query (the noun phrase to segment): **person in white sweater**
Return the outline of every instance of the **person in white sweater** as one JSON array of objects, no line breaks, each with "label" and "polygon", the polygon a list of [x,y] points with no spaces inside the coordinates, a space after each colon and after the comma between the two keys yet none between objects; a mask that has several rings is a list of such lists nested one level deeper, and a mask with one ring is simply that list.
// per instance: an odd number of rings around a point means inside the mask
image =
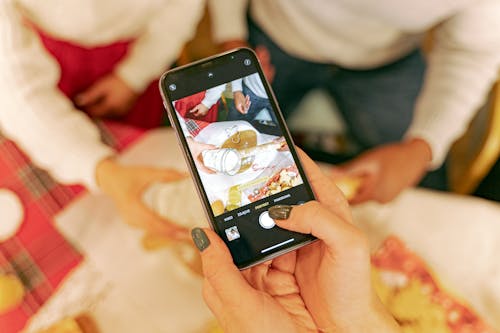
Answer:
[{"label": "person in white sweater", "polygon": [[[486,99],[489,89],[497,77],[500,63],[500,0],[424,0],[418,1],[318,0],[276,1],[254,0],[208,0],[212,17],[214,38],[224,50],[249,44],[261,52],[261,60],[273,77],[273,88],[286,117],[308,90],[324,87],[335,99],[353,137],[366,152],[343,167],[347,173],[362,176],[364,181],[354,203],[372,199],[382,202],[391,200],[406,187],[417,184],[428,171],[441,166],[451,145],[465,130],[474,113]],[[426,60],[418,49],[426,33],[434,27],[434,45]]]},{"label": "person in white sweater", "polygon": [[267,110],[272,122],[277,125],[277,120],[272,108],[268,97],[262,82],[258,74],[256,73],[240,79],[235,80],[231,82],[234,102],[229,108],[228,116],[228,120],[242,120],[253,121],[258,115],[261,110]]},{"label": "person in white sweater", "polygon": [[[145,208],[141,201],[141,193],[148,184],[155,181],[170,181],[185,176],[174,170],[122,166],[114,158],[116,152],[101,142],[99,130],[83,110],[93,116],[111,116],[126,114],[134,102],[156,78],[174,62],[184,43],[194,35],[196,24],[202,14],[204,2],[200,0],[81,0],[68,1],[48,0],[1,0],[0,5],[0,131],[24,150],[35,163],[49,171],[58,181],[65,183],[79,183],[94,191],[99,189],[111,196],[127,221],[132,224],[176,237],[187,237],[186,231],[161,219]],[[74,64],[64,58],[74,56],[64,50],[77,50],[91,55],[112,45],[122,45],[126,45],[126,53],[116,64],[111,71],[103,73],[100,78],[81,91],[68,92],[72,83],[85,77],[85,72],[69,73],[65,72],[67,64],[76,67],[93,64]],[[65,48],[56,55],[50,45],[60,45]],[[110,59],[96,59],[105,62]]]}]

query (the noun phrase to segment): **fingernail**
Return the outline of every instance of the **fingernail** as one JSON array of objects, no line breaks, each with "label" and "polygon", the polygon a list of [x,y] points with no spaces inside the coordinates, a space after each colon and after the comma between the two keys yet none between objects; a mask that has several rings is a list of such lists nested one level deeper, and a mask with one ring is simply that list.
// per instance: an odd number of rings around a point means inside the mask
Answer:
[{"label": "fingernail", "polygon": [[273,219],[281,220],[285,220],[289,218],[293,206],[287,205],[275,205],[277,206],[272,206],[269,210],[269,216]]},{"label": "fingernail", "polygon": [[207,236],[203,229],[199,228],[195,228],[191,231],[191,235],[194,242],[199,251],[202,252],[210,245],[210,241]]}]

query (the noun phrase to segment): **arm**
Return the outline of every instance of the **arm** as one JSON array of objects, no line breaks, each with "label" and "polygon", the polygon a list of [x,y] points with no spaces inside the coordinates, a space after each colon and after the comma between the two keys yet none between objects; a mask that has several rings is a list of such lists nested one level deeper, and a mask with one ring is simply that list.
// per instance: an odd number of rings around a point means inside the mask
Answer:
[{"label": "arm", "polygon": [[235,107],[238,112],[242,114],[246,114],[248,111],[250,107],[251,102],[249,96],[245,96],[243,93],[243,79],[239,79],[232,81],[231,84],[233,95],[233,99]]},{"label": "arm", "polygon": [[0,122],[1,130],[12,139],[40,166],[46,169],[60,181],[70,183],[80,183],[91,189],[96,188],[95,177],[96,166],[101,160],[115,153],[101,142],[99,131],[86,115],[74,108],[72,104],[57,88],[59,77],[59,69],[57,64],[45,50],[36,34],[23,24],[23,20],[13,0],[1,1],[0,8]]},{"label": "arm", "polygon": [[206,90],[205,96],[203,100],[197,105],[188,112],[196,117],[202,117],[207,115],[213,105],[215,105],[221,96],[222,93],[227,85],[223,84]]},{"label": "arm", "polygon": [[417,102],[413,121],[405,136],[405,141],[378,147],[367,152],[346,165],[343,169],[352,175],[359,176],[363,179],[360,189],[352,203],[357,203],[369,200],[376,200],[380,202],[387,202],[393,199],[404,189],[417,184],[429,169],[436,168],[441,165],[451,145],[466,129],[469,122],[477,110],[486,99],[489,88],[497,76],[500,62],[500,39],[497,34],[500,29],[500,3],[495,0],[483,0],[472,5],[443,22],[437,31],[436,42],[431,54],[423,88]]},{"label": "arm", "polygon": [[242,92],[243,90],[242,83],[243,85],[243,79],[236,79],[231,82],[231,86],[232,90],[233,93],[238,91]]},{"label": "arm", "polygon": [[209,109],[219,100],[226,87],[226,83],[218,86],[211,88],[207,90],[204,99],[200,102],[204,105]]},{"label": "arm", "polygon": [[438,167],[444,159],[452,143],[463,134],[476,111],[485,100],[492,84],[497,77],[500,63],[500,38],[498,34],[500,30],[500,3],[495,0],[483,0],[468,7],[446,21],[438,28],[434,47],[430,55],[428,68],[423,89],[416,106],[414,120],[406,135],[409,138],[422,138],[429,144],[432,151],[431,167]]},{"label": "arm", "polygon": [[184,174],[168,169],[123,166],[109,157],[114,155],[114,151],[102,143],[98,129],[83,112],[75,109],[72,104],[57,88],[59,77],[59,69],[57,63],[46,53],[37,35],[24,25],[13,0],[0,2],[0,129],[25,151],[37,165],[46,169],[61,182],[80,183],[93,190],[99,188],[112,198],[125,221],[131,225],[179,239],[185,238],[187,233],[183,228],[166,219],[162,219],[148,209],[141,201],[143,190],[152,183],[159,181],[168,182],[183,178]]},{"label": "arm", "polygon": [[[227,42],[239,41],[244,44],[248,37],[248,33],[246,19],[246,13],[248,5],[248,0],[208,0],[208,6],[212,20],[212,30],[214,41],[220,44]],[[234,45],[237,46],[244,46],[242,45]]]},{"label": "arm", "polygon": [[117,68],[116,74],[134,90],[139,92],[145,89],[150,82],[159,77],[164,70],[175,61],[184,44],[194,35],[197,23],[201,16],[203,11],[203,2],[199,0],[173,0],[171,1],[164,1],[164,9],[151,18],[151,21],[134,44],[129,54]]}]

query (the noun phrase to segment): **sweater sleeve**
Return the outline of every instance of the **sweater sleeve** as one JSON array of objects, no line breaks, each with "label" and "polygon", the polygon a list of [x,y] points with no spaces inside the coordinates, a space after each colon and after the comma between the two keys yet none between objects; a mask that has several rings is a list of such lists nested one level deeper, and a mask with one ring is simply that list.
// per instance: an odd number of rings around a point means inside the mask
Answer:
[{"label": "sweater sleeve", "polygon": [[212,25],[212,33],[215,42],[220,43],[227,41],[238,40],[242,40],[246,41],[248,37],[248,31],[246,19],[246,15],[248,4],[248,0],[208,0],[208,4]]},{"label": "sweater sleeve", "polygon": [[91,189],[96,189],[95,178],[95,169],[99,161],[113,154],[113,150],[101,143],[99,130],[84,113],[74,108],[72,104],[57,88],[60,72],[58,64],[44,49],[36,33],[24,25],[22,17],[13,0],[5,0],[0,3],[0,129],[24,150],[37,165],[48,170],[59,181],[69,183],[80,183]]},{"label": "sweater sleeve", "polygon": [[233,81],[231,83],[232,92],[240,91],[241,93],[243,90],[243,79],[240,78]]},{"label": "sweater sleeve", "polygon": [[200,0],[173,0],[164,2],[163,10],[159,11],[151,20],[144,30],[139,35],[127,57],[117,66],[116,73],[121,78],[133,89],[138,92],[142,91],[175,61],[180,53],[184,44],[192,38],[196,30],[197,23],[202,15],[204,7],[204,2]]},{"label": "sweater sleeve", "polygon": [[417,101],[414,118],[412,123],[406,134],[407,138],[421,138],[428,142],[431,147],[433,156],[431,167],[436,168],[441,165],[452,143],[463,134],[475,113],[486,99],[491,86],[497,77],[500,64],[500,3],[496,0],[483,0],[473,4],[442,23],[436,31],[435,44],[429,58],[429,62],[422,91]]},{"label": "sweater sleeve", "polygon": [[218,86],[211,88],[207,90],[204,98],[201,102],[203,105],[210,109],[220,98],[226,87],[226,83]]}]

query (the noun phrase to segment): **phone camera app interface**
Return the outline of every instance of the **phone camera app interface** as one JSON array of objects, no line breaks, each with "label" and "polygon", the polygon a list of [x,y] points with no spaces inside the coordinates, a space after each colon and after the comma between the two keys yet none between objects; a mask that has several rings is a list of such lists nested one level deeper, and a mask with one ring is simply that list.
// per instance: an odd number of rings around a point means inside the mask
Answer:
[{"label": "phone camera app interface", "polygon": [[[258,73],[255,73],[173,101],[173,105],[180,123],[218,228],[233,253],[242,261],[249,259],[255,252],[264,254],[296,240],[290,234],[277,227],[267,213],[269,207],[276,204],[295,204],[300,201],[307,201],[312,199],[303,184],[303,180],[288,146],[265,88]],[[269,237],[270,230],[277,234]]]}]

